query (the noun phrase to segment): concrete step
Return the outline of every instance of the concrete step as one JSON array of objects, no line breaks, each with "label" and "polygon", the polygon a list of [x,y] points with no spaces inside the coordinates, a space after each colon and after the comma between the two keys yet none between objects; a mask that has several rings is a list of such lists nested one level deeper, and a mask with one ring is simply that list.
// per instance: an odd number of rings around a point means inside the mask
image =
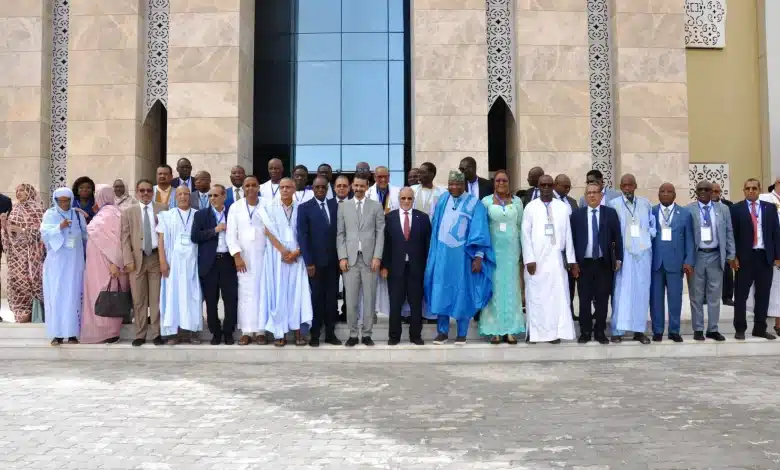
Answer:
[{"label": "concrete step", "polygon": [[375,347],[358,346],[351,348],[340,346],[322,346],[318,348],[288,346],[281,348],[270,346],[220,346],[200,345],[154,346],[150,344],[134,348],[127,342],[110,345],[62,345],[54,348],[44,340],[16,339],[0,339],[0,356],[5,360],[71,360],[84,361],[226,363],[290,363],[313,362],[346,363],[477,363],[567,361],[692,357],[736,356],[763,356],[780,355],[780,342],[749,338],[745,341],[738,342],[730,338],[725,342],[717,343],[713,341],[697,342],[686,336],[684,343],[661,342],[645,346],[631,340],[620,344],[601,345],[593,342],[582,346],[574,342],[564,342],[558,345],[544,344],[493,345],[475,340],[463,346],[448,345],[436,346],[429,342],[424,346],[416,346],[406,343],[392,347],[378,343]]}]

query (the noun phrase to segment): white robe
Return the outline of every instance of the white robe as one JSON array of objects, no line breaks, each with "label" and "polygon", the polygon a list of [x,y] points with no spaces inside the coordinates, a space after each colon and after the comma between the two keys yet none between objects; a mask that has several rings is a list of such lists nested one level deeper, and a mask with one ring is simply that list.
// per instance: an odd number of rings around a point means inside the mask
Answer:
[{"label": "white robe", "polygon": [[157,233],[163,234],[166,259],[169,266],[169,276],[162,278],[160,294],[160,326],[162,336],[170,336],[178,334],[179,329],[190,331],[201,331],[203,327],[202,306],[202,294],[198,274],[198,245],[192,242],[191,237],[192,226],[196,210],[190,209],[186,211],[177,208],[158,214]]},{"label": "white robe", "polygon": [[[266,253],[264,257],[264,279],[263,284],[266,292],[263,310],[269,312],[265,330],[272,333],[276,339],[281,338],[288,332],[300,329],[302,324],[311,324],[313,316],[310,288],[305,264],[301,255],[293,264],[283,263],[281,254],[268,239],[266,246]],[[281,201],[272,203],[265,208],[268,218],[266,227],[289,251],[298,250],[297,229],[298,204],[293,200],[293,210],[289,221]]]},{"label": "white robe", "polygon": [[414,201],[413,208],[425,212],[432,218],[439,198],[443,194],[448,191],[444,188],[435,185],[432,189],[423,188],[421,184],[418,184],[411,187],[414,192]]},{"label": "white robe", "polygon": [[[375,311],[379,313],[390,314],[389,291],[387,281],[381,277],[381,273],[377,272],[377,283],[376,296]],[[385,201],[385,215],[389,212],[400,208],[399,198],[400,188],[390,185],[388,187],[389,191]],[[381,203],[377,191],[377,187],[375,183],[368,190],[366,194],[367,198]],[[362,318],[362,291],[359,302],[360,302],[359,317]]]},{"label": "white robe", "polygon": [[267,311],[262,308],[265,301],[263,297],[267,290],[263,288],[263,276],[264,254],[266,241],[264,220],[268,220],[262,201],[253,209],[248,203],[246,198],[232,205],[228,217],[226,240],[231,257],[240,252],[248,270],[244,273],[238,272],[238,328],[245,334],[263,332],[268,319]]},{"label": "white robe", "polygon": [[561,339],[571,340],[575,338],[575,332],[569,300],[568,276],[561,253],[565,250],[568,263],[576,263],[567,205],[560,201],[553,199],[550,204],[554,229],[554,238],[545,234],[545,227],[548,223],[547,208],[540,198],[530,202],[524,209],[522,227],[522,249],[524,264],[536,263],[536,272],[532,277],[524,267],[525,292],[528,329],[531,341],[538,342],[546,342]]},{"label": "white robe", "polygon": [[279,189],[279,183],[274,184],[269,180],[264,183],[260,185],[259,193],[262,203],[266,205],[273,201],[279,201],[281,196]]},{"label": "white robe", "polygon": [[307,188],[301,191],[296,191],[296,192],[293,198],[294,202],[299,205],[313,198],[314,196],[313,190],[311,188]]}]

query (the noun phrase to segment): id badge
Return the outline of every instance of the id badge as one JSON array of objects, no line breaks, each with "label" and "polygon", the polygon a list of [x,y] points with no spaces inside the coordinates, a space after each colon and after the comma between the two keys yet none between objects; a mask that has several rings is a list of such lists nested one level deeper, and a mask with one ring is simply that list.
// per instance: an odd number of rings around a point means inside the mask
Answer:
[{"label": "id badge", "polygon": [[554,225],[552,224],[545,224],[545,232],[544,232],[546,236],[553,236],[554,234]]},{"label": "id badge", "polygon": [[65,243],[65,247],[69,249],[71,249],[75,248],[76,244],[76,237],[74,236],[68,236]]},{"label": "id badge", "polygon": [[706,227],[702,226],[700,236],[701,234],[701,241],[704,242],[711,242],[712,240],[712,228],[708,226],[709,227]]},{"label": "id badge", "polygon": [[663,227],[662,230],[662,236],[661,240],[664,241],[672,241],[672,229],[669,227]]},{"label": "id badge", "polygon": [[499,231],[502,232],[506,232],[507,230],[507,224],[505,223],[500,223],[499,226]]},{"label": "id badge", "polygon": [[191,244],[192,243],[191,238],[189,234],[180,234],[179,239],[179,244],[183,246],[187,246]]},{"label": "id badge", "polygon": [[249,228],[251,229],[246,230],[246,235],[245,237],[247,241],[255,241],[255,229],[253,228]]},{"label": "id badge", "polygon": [[630,236],[636,238],[640,237],[640,229],[639,224],[634,223],[630,225]]}]

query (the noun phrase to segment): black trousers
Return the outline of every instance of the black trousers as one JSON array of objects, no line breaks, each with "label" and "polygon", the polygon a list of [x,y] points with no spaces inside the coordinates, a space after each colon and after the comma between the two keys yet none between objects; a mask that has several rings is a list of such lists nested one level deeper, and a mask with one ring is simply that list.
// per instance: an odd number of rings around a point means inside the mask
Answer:
[{"label": "black trousers", "polygon": [[[607,313],[609,297],[613,287],[613,273],[612,266],[603,257],[595,260],[586,258],[580,266],[580,276],[578,280],[580,309],[579,314],[579,322],[581,334],[591,335],[594,331],[597,336],[605,334],[607,323]],[[595,312],[592,314],[592,308],[595,304]],[[594,329],[594,318],[595,320],[595,331]]]},{"label": "black trousers", "polygon": [[[229,253],[217,253],[214,264],[206,276],[200,278],[202,289],[207,310],[207,321],[210,332],[215,336],[232,335],[235,329],[237,321],[238,287],[237,273],[234,260]],[[221,324],[218,314],[218,302],[221,294],[225,311],[224,323]]]},{"label": "black trousers", "polygon": [[575,291],[577,286],[577,280],[573,276],[571,270],[567,270],[569,284],[570,300],[570,308],[572,312],[572,315],[574,315],[573,300],[575,295]]},{"label": "black trousers", "polygon": [[754,317],[753,334],[760,334],[766,332],[767,326],[766,320],[773,274],[774,270],[773,266],[767,263],[765,250],[753,250],[747,259],[739,258],[740,267],[735,276],[735,299],[733,323],[736,333],[743,333],[747,330],[746,309],[746,302],[749,295],[750,288],[754,283]]},{"label": "black trousers", "polygon": [[402,318],[401,313],[405,302],[408,302],[410,306],[410,317],[409,336],[410,340],[420,339],[422,328],[422,313],[423,291],[424,279],[420,278],[414,278],[409,275],[409,264],[407,261],[404,273],[400,276],[396,275],[388,279],[388,285],[390,305],[389,332],[389,339],[400,341],[402,333]]},{"label": "black trousers", "polygon": [[313,312],[313,320],[310,332],[312,339],[319,339],[321,330],[324,323],[326,338],[331,338],[335,336],[335,325],[338,318],[338,288],[340,272],[337,263],[323,267],[319,266],[315,267],[315,275],[309,279],[310,283]]},{"label": "black trousers", "polygon": [[726,263],[723,270],[722,297],[723,301],[729,300],[733,300],[734,296],[734,274],[731,268],[728,263]]}]

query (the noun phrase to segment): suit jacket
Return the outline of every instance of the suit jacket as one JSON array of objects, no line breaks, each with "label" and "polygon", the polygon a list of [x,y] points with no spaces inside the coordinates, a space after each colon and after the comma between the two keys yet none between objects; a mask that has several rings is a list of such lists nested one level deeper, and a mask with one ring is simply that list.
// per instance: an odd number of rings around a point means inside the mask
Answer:
[{"label": "suit jacket", "polygon": [[579,206],[576,200],[573,198],[567,195],[566,197],[565,195],[566,200],[569,204],[572,209],[572,213],[578,209],[580,207]]},{"label": "suit jacket", "polygon": [[232,185],[226,187],[226,196],[225,205],[226,207],[230,207],[235,201],[233,189]]},{"label": "suit jacket", "polygon": [[[123,254],[123,262],[125,266],[131,263],[135,263],[135,272],[138,273],[141,268],[143,257],[143,227],[142,214],[140,204],[135,204],[122,211],[121,217],[121,238]],[[166,206],[156,202],[152,202],[153,214],[156,221],[159,213],[168,210]],[[152,233],[152,237],[156,237],[157,233]]]},{"label": "suit jacket", "polygon": [[[494,187],[493,183],[489,180],[484,178],[478,177],[479,198],[480,200],[484,197],[488,195],[492,195],[494,191]],[[467,181],[465,185],[466,192],[469,192],[469,184]]]},{"label": "suit jacket", "polygon": [[[602,205],[607,205],[608,202],[614,199],[622,197],[622,192],[608,187],[606,187],[604,193],[602,201]],[[583,195],[579,200],[579,206],[586,206],[587,204]]]},{"label": "suit jacket", "polygon": [[384,244],[384,237],[385,215],[381,205],[377,202],[364,197],[361,224],[359,222],[355,199],[343,203],[337,215],[337,248],[339,260],[348,259],[349,266],[355,265],[358,260],[358,241],[362,246],[363,262],[370,266],[372,258],[382,259]]},{"label": "suit jacket", "polygon": [[[616,261],[623,261],[623,242],[621,229],[617,211],[610,207],[601,205],[599,209],[599,246],[602,256],[614,267]],[[589,206],[584,206],[572,211],[571,219],[572,236],[577,263],[582,264],[586,258],[586,253],[589,236],[589,230],[588,219],[591,215]]]},{"label": "suit jacket", "polygon": [[[201,193],[196,190],[191,192],[191,206],[192,208],[197,210],[202,209],[200,202],[200,197]],[[210,207],[210,203],[209,205],[207,201],[206,207]],[[208,199],[208,195],[206,193],[206,199]]]},{"label": "suit jacket", "polygon": [[[167,206],[169,210],[170,209],[174,208],[177,206],[176,202],[175,193],[175,189],[174,187],[171,191]],[[156,201],[157,197],[158,186],[154,184],[153,191],[153,201]]]},{"label": "suit jacket", "polygon": [[[727,260],[733,260],[735,255],[735,245],[730,210],[725,204],[712,203],[712,210],[716,211],[715,215],[717,230],[716,236],[720,253],[721,263],[724,266]],[[688,205],[687,207],[691,213],[693,221],[694,249],[698,250],[701,243],[701,236],[702,214],[697,201]]]},{"label": "suit jacket", "polygon": [[[171,182],[171,187],[176,188],[183,183],[180,177],[175,177]],[[194,192],[195,191],[194,178],[192,175],[189,180],[189,187],[192,192]]]},{"label": "suit jacket", "polygon": [[[8,197],[0,193],[0,214],[7,214],[11,212],[12,206],[12,200]],[[0,240],[0,251],[1,253],[3,248],[2,243]]]},{"label": "suit jacket", "polygon": [[[749,255],[753,249],[754,230],[748,204],[744,200],[733,204],[730,210],[734,235],[736,257],[742,263],[750,259]],[[764,201],[756,201],[760,203],[763,240],[767,264],[772,265],[774,261],[780,259],[780,227],[775,206]]]},{"label": "suit jacket", "polygon": [[330,223],[320,207],[318,199],[313,198],[300,205],[298,209],[297,230],[297,239],[305,264],[309,266],[324,267],[337,264],[339,259],[336,244],[339,205],[334,198],[325,201],[330,215]]},{"label": "suit jacket", "polygon": [[409,258],[410,277],[417,280],[423,280],[425,271],[432,232],[431,222],[428,215],[424,212],[415,209],[411,210],[410,219],[411,224],[409,240],[404,239],[403,228],[399,214],[403,214],[400,209],[389,212],[386,216],[385,229],[385,240],[382,259],[382,266],[388,269],[390,278],[403,278],[405,273],[406,254]]},{"label": "suit jacket", "polygon": [[[191,236],[192,242],[198,244],[198,266],[199,276],[203,277],[207,275],[213,266],[216,259],[218,244],[218,234],[215,230],[217,223],[217,219],[211,206],[196,211],[194,218],[191,231]],[[228,209],[225,205],[223,223],[227,223],[228,213]]]},{"label": "suit jacket", "polygon": [[662,241],[663,215],[659,204],[652,207],[652,213],[655,218],[656,234],[652,241],[652,253],[653,257],[652,270],[659,270],[662,266],[669,272],[681,272],[684,264],[693,266],[695,262],[694,252],[693,223],[690,211],[676,203],[671,217],[672,241]]},{"label": "suit jacket", "polygon": [[733,206],[734,203],[733,202],[728,200],[724,198],[721,198],[719,202],[720,202],[723,204],[724,204],[729,207]]}]

